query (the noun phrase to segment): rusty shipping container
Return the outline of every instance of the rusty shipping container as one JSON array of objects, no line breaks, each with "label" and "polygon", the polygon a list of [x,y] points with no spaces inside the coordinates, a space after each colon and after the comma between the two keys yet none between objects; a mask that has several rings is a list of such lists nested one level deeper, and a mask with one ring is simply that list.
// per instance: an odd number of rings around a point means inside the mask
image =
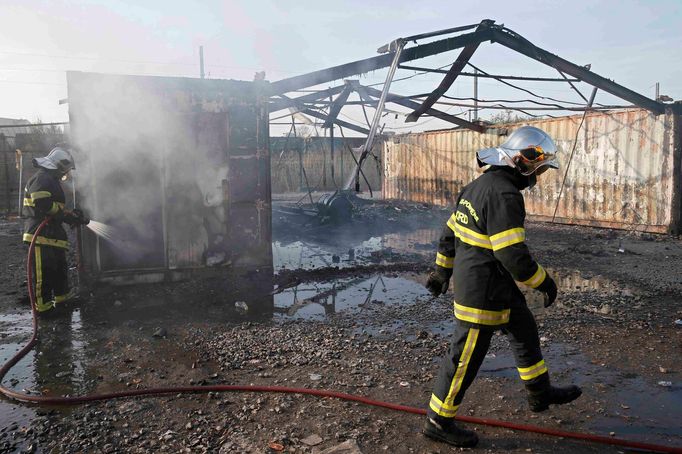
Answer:
[{"label": "rusty shipping container", "polygon": [[[539,185],[525,193],[526,206],[530,219],[552,221],[556,209],[555,222],[662,233],[680,231],[680,181],[682,177],[680,137],[682,132],[680,116],[671,112],[656,116],[645,110],[630,109],[621,111],[589,113],[582,127],[578,130],[582,115],[532,121],[504,126],[511,130],[524,124],[539,127],[551,135],[560,149],[560,170],[543,173]],[[386,140],[383,150],[383,197],[449,206],[463,186],[475,178],[480,172],[475,159],[475,152],[481,148],[499,145],[507,137],[492,133],[480,134],[467,130],[446,130],[395,136]],[[574,142],[575,150],[566,177],[563,193],[557,205],[558,197]]]},{"label": "rusty shipping container", "polygon": [[110,75],[76,72],[67,74],[70,125],[72,141],[77,146],[76,203],[86,208],[91,218],[106,225],[104,237],[83,229],[81,253],[84,275],[91,280],[124,283],[177,280],[215,265],[272,267],[270,166],[267,101],[267,82]]}]

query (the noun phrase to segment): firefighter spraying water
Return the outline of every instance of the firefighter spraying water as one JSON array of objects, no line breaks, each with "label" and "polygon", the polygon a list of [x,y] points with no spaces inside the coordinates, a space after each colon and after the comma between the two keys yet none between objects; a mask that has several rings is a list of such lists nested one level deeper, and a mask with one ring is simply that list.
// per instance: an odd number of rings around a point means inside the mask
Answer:
[{"label": "firefighter spraying water", "polygon": [[32,262],[34,280],[29,284],[35,287],[35,304],[37,312],[44,313],[74,297],[75,293],[69,289],[68,270],[66,252],[69,248],[69,244],[67,234],[62,224],[65,223],[74,228],[91,222],[80,209],[67,210],[65,206],[66,199],[60,180],[65,179],[76,166],[69,145],[61,144],[51,150],[47,156],[33,160],[33,165],[39,169],[26,184],[23,203],[25,222],[23,240],[26,245],[30,244],[39,225],[45,220],[49,218],[45,226],[35,239],[34,256]]}]

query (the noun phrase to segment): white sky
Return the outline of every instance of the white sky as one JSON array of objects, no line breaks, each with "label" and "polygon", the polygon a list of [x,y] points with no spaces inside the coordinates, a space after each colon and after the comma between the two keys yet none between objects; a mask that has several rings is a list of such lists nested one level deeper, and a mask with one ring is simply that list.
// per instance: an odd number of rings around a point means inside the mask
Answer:
[{"label": "white sky", "polygon": [[[0,117],[48,121],[68,121],[67,105],[58,105],[58,100],[67,97],[65,70],[76,70],[130,74],[198,77],[198,47],[203,44],[207,77],[252,80],[255,71],[265,70],[270,81],[376,55],[376,48],[398,37],[473,23],[488,18],[505,24],[535,44],[577,64],[591,63],[593,71],[652,98],[656,81],[661,83],[661,93],[681,100],[682,94],[682,1],[540,1],[412,1],[398,0],[369,2],[357,0],[331,2],[302,0],[200,1],[16,1],[0,0]],[[555,71],[498,45],[483,43],[471,61],[490,73],[558,77]],[[426,93],[436,87],[443,75],[433,74],[396,83],[392,90],[402,94]],[[495,80],[480,80],[479,98],[527,99],[523,93],[502,88]],[[564,84],[522,85],[546,95],[578,102],[580,98]],[[453,62],[458,51],[408,64],[435,67]],[[462,77],[448,93],[453,96],[472,97],[472,79]],[[361,83],[383,82],[383,71],[362,76]],[[355,123],[365,123],[360,110],[345,113]],[[607,96],[597,97],[597,102],[623,102]],[[406,128],[401,119],[391,122],[387,127]],[[590,87],[582,86],[583,93],[589,95]],[[459,113],[461,108],[450,108],[450,113]],[[397,77],[413,74],[402,70]],[[444,127],[437,121],[429,125]]]}]

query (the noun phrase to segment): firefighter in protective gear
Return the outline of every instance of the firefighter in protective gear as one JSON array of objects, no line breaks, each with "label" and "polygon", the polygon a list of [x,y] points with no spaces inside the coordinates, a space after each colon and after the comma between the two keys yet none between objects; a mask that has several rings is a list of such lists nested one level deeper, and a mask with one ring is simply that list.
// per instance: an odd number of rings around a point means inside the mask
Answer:
[{"label": "firefighter in protective gear", "polygon": [[456,200],[455,209],[445,226],[439,241],[435,270],[429,276],[427,287],[435,297],[448,290],[450,278],[454,278],[454,314],[457,320],[457,327],[447,354],[443,359],[427,412],[424,435],[461,447],[472,447],[479,441],[475,433],[456,426],[454,419],[466,391],[474,379],[483,361],[495,330],[501,329],[509,338],[520,377],[527,389],[530,408],[535,412],[546,410],[550,404],[565,404],[579,397],[582,391],[576,386],[561,388],[550,385],[548,368],[542,356],[536,323],[515,280],[545,294],[545,308],[553,303],[557,295],[556,284],[542,266],[533,259],[525,243],[524,219],[526,214],[521,190],[533,186],[537,176],[550,168],[558,168],[555,143],[543,130],[528,126],[517,129],[500,147],[481,150],[476,154],[479,166],[490,166],[481,176],[463,188]]},{"label": "firefighter in protective gear", "polygon": [[53,148],[47,156],[33,159],[33,165],[39,169],[28,181],[25,187],[23,206],[23,214],[26,218],[24,229],[23,240],[27,245],[32,241],[36,230],[45,218],[51,218],[36,239],[32,266],[34,279],[32,284],[35,290],[36,310],[41,313],[48,311],[60,303],[66,301],[69,295],[68,270],[66,254],[69,247],[68,237],[61,223],[66,223],[72,226],[86,225],[89,221],[80,210],[68,211],[65,207],[65,195],[60,182],[75,166],[69,147],[62,145]]}]

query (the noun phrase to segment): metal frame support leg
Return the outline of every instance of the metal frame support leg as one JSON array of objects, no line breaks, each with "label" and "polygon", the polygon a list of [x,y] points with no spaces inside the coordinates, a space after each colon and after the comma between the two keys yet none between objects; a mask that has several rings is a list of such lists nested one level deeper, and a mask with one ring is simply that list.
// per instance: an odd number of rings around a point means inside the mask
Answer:
[{"label": "metal frame support leg", "polygon": [[349,190],[354,184],[356,193],[360,191],[360,180],[359,178],[362,165],[368,154],[372,148],[379,124],[390,88],[394,76],[399,64],[402,52],[406,43],[405,39],[397,39],[391,43],[389,49],[394,51],[394,55],[393,60],[388,72],[381,95],[378,102],[374,116],[365,144],[360,148],[361,152],[355,171],[351,176],[343,189]]}]

